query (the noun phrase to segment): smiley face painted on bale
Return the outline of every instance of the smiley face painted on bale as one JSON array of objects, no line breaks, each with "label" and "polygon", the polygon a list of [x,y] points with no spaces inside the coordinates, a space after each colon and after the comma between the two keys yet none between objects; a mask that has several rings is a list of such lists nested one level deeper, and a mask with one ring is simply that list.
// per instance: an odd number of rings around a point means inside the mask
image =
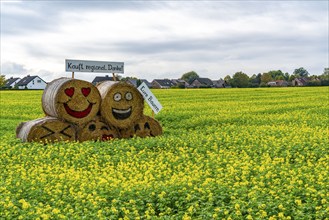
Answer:
[{"label": "smiley face painted on bale", "polygon": [[[112,114],[115,119],[120,120],[124,120],[130,117],[132,112],[132,106],[128,104],[127,107],[128,108],[121,109],[113,107],[112,108]],[[132,93],[128,91],[128,92],[125,93],[124,96],[119,92],[115,93],[113,97],[113,100],[116,102],[124,101],[127,102],[131,101],[133,98],[133,97]],[[123,100],[124,99],[126,100]]]},{"label": "smiley face painted on bale", "polygon": [[[94,104],[96,104],[96,102],[93,102],[89,100],[88,100],[87,96],[88,97],[91,91],[91,88],[89,87],[85,87],[87,88],[81,88],[81,95],[82,93],[85,98],[86,96],[86,100],[88,103],[87,107],[85,108],[82,107],[82,110],[75,110],[73,109],[76,105],[79,98],[75,98],[76,101],[71,102],[74,104],[71,104],[72,108],[69,106],[69,102],[73,101],[70,98],[67,102],[63,103],[65,109],[67,113],[68,114],[73,117],[76,118],[82,118],[86,117],[90,113],[92,109]],[[75,91],[75,87],[65,88],[64,92],[68,97],[73,98]],[[81,98],[80,96],[80,100],[83,101],[85,100],[81,99]],[[78,93],[80,92],[79,90]]]},{"label": "smiley face painted on bale", "polygon": [[[53,81],[45,91],[43,97],[43,108],[45,112],[49,115],[63,119],[76,124],[82,124],[87,122],[94,118],[99,110],[100,102],[101,101],[99,92],[95,86],[88,82],[81,80],[65,78],[61,78],[56,81]],[[54,93],[55,97],[50,95]]]},{"label": "smiley face painted on bale", "polygon": [[158,136],[162,134],[162,128],[159,122],[155,119],[145,115],[139,119],[134,125],[128,128],[124,129],[120,129],[119,131],[122,138],[131,138],[135,136],[144,138],[145,137],[153,137]]},{"label": "smiley face painted on bale", "polygon": [[95,119],[89,122],[83,127],[78,131],[78,140],[81,141],[87,141],[91,140],[98,141],[108,141],[118,137],[119,136],[118,131],[114,127],[107,124],[102,121],[99,116],[96,116]]},{"label": "smiley face painted on bale", "polygon": [[47,117],[38,119],[22,123],[18,126],[17,131],[17,137],[22,139],[24,141],[29,141],[29,142],[33,141],[46,143],[60,141],[75,141],[76,137],[76,131],[75,127],[71,124],[57,119],[53,117]]},{"label": "smiley face painted on bale", "polygon": [[144,102],[143,98],[136,88],[129,84],[125,83],[108,83],[104,82],[97,86],[101,93],[102,98],[101,111],[102,116],[108,123],[113,125],[119,128],[126,128],[134,124],[143,114]]}]

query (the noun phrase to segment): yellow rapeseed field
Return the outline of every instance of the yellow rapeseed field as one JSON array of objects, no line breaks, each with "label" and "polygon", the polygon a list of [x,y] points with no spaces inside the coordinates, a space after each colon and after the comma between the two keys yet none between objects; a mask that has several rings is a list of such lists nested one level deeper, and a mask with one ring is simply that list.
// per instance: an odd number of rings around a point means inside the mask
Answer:
[{"label": "yellow rapeseed field", "polygon": [[[155,118],[163,125],[163,136],[148,138],[117,139],[106,142],[62,142],[45,145],[38,143],[23,143],[15,137],[15,129],[20,122],[43,117],[41,102],[42,91],[1,91],[0,193],[0,219],[273,219],[329,219],[329,130],[329,87],[315,87],[313,88],[285,88],[160,90],[152,90],[164,108]],[[151,110],[147,107],[146,114],[151,115]]]}]

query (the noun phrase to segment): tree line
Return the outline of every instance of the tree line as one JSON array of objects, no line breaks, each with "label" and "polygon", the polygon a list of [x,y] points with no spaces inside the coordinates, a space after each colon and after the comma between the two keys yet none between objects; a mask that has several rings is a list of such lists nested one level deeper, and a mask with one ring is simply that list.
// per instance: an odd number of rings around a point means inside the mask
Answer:
[{"label": "tree line", "polygon": [[[279,80],[286,81],[289,85],[293,80],[298,79],[302,79],[307,80],[307,86],[329,86],[329,68],[325,68],[323,74],[319,75],[310,75],[308,71],[302,67],[294,70],[293,74],[289,74],[288,72],[283,73],[281,70],[272,70],[268,72],[262,73],[254,74],[250,77],[245,73],[241,71],[237,72],[232,76],[228,75],[224,78],[225,82],[228,86],[241,88],[252,87],[265,87],[269,86],[269,82],[277,81]],[[191,83],[195,79],[200,77],[195,71],[189,71],[191,72],[184,73],[181,78],[182,79],[189,83]]]},{"label": "tree line", "polygon": [[[329,68],[325,68],[321,75],[311,75],[307,70],[302,67],[299,68],[294,70],[293,74],[289,74],[288,72],[283,73],[281,70],[272,70],[268,72],[262,73],[254,74],[250,77],[245,73],[241,71],[237,72],[232,76],[228,75],[224,77],[223,81],[224,80],[227,86],[242,88],[253,87],[267,87],[269,82],[280,80],[286,81],[289,85],[295,78],[300,79],[302,78],[307,80],[307,86],[329,86]],[[182,75],[180,79],[184,80],[190,84],[195,79],[201,77],[194,71],[190,71]],[[4,75],[0,74],[0,88],[5,85],[6,80]],[[134,77],[125,77],[128,78],[136,78]],[[124,80],[125,78],[121,79]]]}]

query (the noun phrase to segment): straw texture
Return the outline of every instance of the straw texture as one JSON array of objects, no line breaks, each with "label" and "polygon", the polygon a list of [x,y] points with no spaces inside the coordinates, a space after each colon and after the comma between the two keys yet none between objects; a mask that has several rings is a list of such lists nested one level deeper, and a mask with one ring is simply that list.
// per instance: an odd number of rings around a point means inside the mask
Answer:
[{"label": "straw texture", "polygon": [[30,142],[34,141],[38,142],[49,143],[59,141],[76,141],[76,129],[74,125],[57,119],[57,118],[48,116],[43,118],[33,120],[21,123],[17,128],[16,133],[17,138],[19,138],[24,142]]},{"label": "straw texture", "polygon": [[59,78],[49,83],[45,89],[42,98],[42,104],[43,110],[46,115],[56,117],[67,121],[73,123],[80,125],[92,120],[98,113],[101,101],[100,95],[97,89],[94,85],[89,82],[81,80],[69,78]]},{"label": "straw texture", "polygon": [[77,137],[78,141],[87,141],[91,140],[96,141],[106,141],[114,139],[119,137],[119,133],[115,127],[107,124],[102,120],[100,116],[96,116],[94,119],[78,129],[78,133]]},{"label": "straw texture", "polygon": [[102,100],[100,110],[101,116],[105,119],[107,123],[112,125],[118,128],[127,128],[131,126],[142,117],[143,113],[144,105],[144,100],[142,96],[135,87],[127,83],[123,82],[119,82],[105,81],[96,86],[99,90]]},{"label": "straw texture", "polygon": [[120,130],[120,134],[122,138],[130,138],[135,136],[144,138],[145,137],[153,137],[158,136],[162,134],[162,128],[159,122],[155,119],[148,116],[143,115],[134,125],[128,128]]}]

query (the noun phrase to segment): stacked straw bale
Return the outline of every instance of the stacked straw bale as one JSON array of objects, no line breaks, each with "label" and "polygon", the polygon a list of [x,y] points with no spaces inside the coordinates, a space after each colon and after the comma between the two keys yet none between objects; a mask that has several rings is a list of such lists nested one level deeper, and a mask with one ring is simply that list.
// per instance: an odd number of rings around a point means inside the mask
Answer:
[{"label": "stacked straw bale", "polygon": [[29,142],[33,141],[46,143],[60,141],[108,141],[116,138],[145,137],[154,137],[162,134],[162,129],[160,123],[156,120],[143,114],[144,106],[144,100],[142,96],[136,88],[128,83],[121,82],[105,81],[96,86],[86,81],[69,78],[59,78],[49,83],[45,89],[42,98],[42,107],[46,117],[22,123],[16,128],[16,136],[25,142]]},{"label": "stacked straw bale", "polygon": [[96,86],[99,90],[102,100],[100,111],[101,115],[106,121],[108,123],[118,128],[127,128],[131,126],[142,117],[143,113],[144,105],[144,100],[142,96],[136,88],[128,83],[120,82],[105,81]]},{"label": "stacked straw bale", "polygon": [[26,142],[31,142],[33,141],[46,143],[50,142],[63,141],[72,141],[76,140],[76,129],[74,125],[60,120],[54,117],[48,117],[50,116],[26,122],[22,122],[17,128],[16,133],[18,138],[22,139],[22,141]]},{"label": "stacked straw bale", "polygon": [[101,101],[100,95],[96,87],[92,84],[86,81],[76,79],[68,78],[59,78],[49,83],[45,89],[42,98],[42,104],[43,110],[46,115],[52,116],[76,124],[80,125],[92,120],[98,113]]},{"label": "stacked straw bale", "polygon": [[102,120],[100,116],[96,116],[94,119],[78,129],[77,140],[82,142],[83,141],[93,140],[96,141],[105,141],[120,137],[119,136],[119,133],[115,127],[108,124]]},{"label": "stacked straw bale", "polygon": [[120,130],[120,134],[122,138],[130,138],[135,136],[144,138],[145,137],[153,137],[158,136],[162,134],[162,128],[159,122],[155,119],[151,117],[144,115],[139,119],[139,120],[134,123],[134,125],[128,128]]}]

